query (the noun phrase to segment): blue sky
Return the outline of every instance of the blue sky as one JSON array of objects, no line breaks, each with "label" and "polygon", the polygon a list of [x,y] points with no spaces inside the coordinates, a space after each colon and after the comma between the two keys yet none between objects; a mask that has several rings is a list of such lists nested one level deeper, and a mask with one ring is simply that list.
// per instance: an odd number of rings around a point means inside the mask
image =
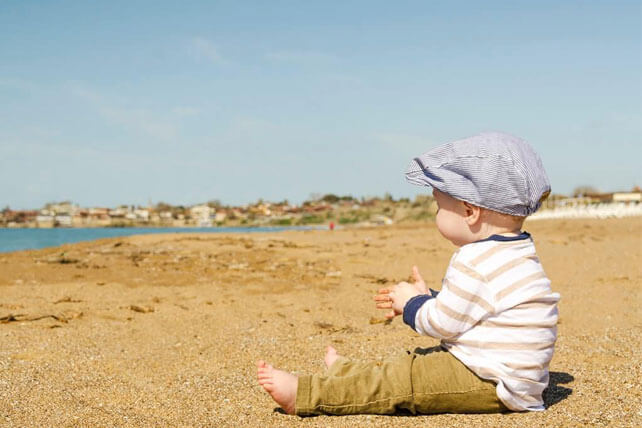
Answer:
[{"label": "blue sky", "polygon": [[406,183],[402,174],[411,158],[440,143],[488,130],[501,130],[526,138],[540,153],[556,193],[569,193],[578,185],[592,185],[602,190],[625,190],[642,183],[642,12],[638,1],[323,1],[231,1],[175,2],[130,0],[102,2],[64,1],[2,1],[0,7],[0,205],[15,208],[38,208],[48,201],[71,200],[82,205],[144,204],[161,201],[185,205],[216,199],[236,205],[263,199],[300,202],[313,193],[410,196],[427,191]]}]

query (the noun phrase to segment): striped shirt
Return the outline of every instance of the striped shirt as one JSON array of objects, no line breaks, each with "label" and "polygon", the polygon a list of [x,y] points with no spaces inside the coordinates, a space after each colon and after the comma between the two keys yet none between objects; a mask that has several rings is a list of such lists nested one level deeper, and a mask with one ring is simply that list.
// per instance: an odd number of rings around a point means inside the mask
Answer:
[{"label": "striped shirt", "polygon": [[557,305],[560,295],[551,291],[550,283],[537,257],[534,244],[527,232],[515,237],[493,236],[487,239],[462,246],[452,257],[442,284],[442,290],[435,298],[425,295],[411,299],[404,310],[404,318],[418,333],[439,338],[443,346],[478,376],[496,382],[498,398],[511,410],[544,410],[542,394],[549,382],[549,364],[552,358],[557,334],[556,327],[558,316]]}]

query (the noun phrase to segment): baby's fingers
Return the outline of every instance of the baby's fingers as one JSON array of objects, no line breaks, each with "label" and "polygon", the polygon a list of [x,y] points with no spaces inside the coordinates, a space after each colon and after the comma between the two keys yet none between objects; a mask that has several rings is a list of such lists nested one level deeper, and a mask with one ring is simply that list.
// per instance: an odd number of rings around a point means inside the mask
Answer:
[{"label": "baby's fingers", "polygon": [[[389,294],[387,289],[382,289],[384,290],[380,290],[380,294],[374,296],[374,300],[378,303],[376,303],[376,308],[383,309],[391,309],[392,307],[392,296]],[[381,292],[386,291],[386,294]]]},{"label": "baby's fingers", "polygon": [[412,267],[413,277],[415,281],[416,282],[424,282],[424,281],[421,275],[420,275],[418,267],[416,265]]},{"label": "baby's fingers", "polygon": [[426,293],[427,290],[425,282],[419,272],[419,270],[417,266],[413,266],[413,276],[415,280],[414,287],[421,293]]},{"label": "baby's fingers", "polygon": [[391,296],[388,294],[378,294],[374,296],[374,300],[382,302],[389,301],[391,300]]},{"label": "baby's fingers", "polygon": [[391,309],[392,307],[392,303],[391,301],[387,301],[385,302],[377,303],[376,306],[376,308],[381,309]]}]

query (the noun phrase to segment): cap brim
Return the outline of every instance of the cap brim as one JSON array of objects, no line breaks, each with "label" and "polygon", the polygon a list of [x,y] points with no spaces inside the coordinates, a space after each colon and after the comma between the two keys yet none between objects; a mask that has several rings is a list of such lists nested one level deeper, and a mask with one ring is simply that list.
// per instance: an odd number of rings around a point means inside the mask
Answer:
[{"label": "cap brim", "polygon": [[425,167],[419,158],[414,158],[411,162],[408,167],[405,174],[406,180],[410,183],[415,185],[435,188],[439,191],[443,185],[443,179],[437,175],[427,167]]}]

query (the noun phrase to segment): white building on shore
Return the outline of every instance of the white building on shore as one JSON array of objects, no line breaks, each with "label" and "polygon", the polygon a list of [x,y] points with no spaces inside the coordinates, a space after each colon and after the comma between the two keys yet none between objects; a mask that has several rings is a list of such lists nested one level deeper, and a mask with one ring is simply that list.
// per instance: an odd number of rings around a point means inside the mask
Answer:
[{"label": "white building on shore", "polygon": [[190,210],[190,215],[193,220],[195,225],[199,227],[208,227],[212,226],[212,219],[211,217],[215,215],[215,210],[205,204],[193,206]]}]

